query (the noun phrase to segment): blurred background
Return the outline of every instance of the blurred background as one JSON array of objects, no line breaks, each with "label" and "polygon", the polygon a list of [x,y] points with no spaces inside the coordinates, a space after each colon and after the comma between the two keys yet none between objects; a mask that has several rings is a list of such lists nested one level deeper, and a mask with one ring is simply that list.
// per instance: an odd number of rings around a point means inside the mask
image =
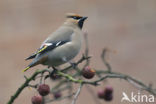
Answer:
[{"label": "blurred background", "polygon": [[[41,43],[47,36],[58,28],[64,22],[65,18],[65,14],[71,12],[80,14],[89,17],[84,26],[83,31],[88,32],[89,45],[90,53],[93,56],[91,60],[91,67],[98,69],[106,69],[101,60],[100,56],[103,48],[108,47],[112,50],[116,51],[116,53],[111,53],[109,56],[109,61],[114,71],[124,73],[133,76],[137,79],[141,80],[147,84],[152,83],[156,89],[156,20],[156,0],[0,0],[0,68],[0,104],[4,104],[8,101],[10,97],[24,81],[24,74],[29,76],[33,73],[35,69],[41,69],[46,67],[40,65],[25,73],[20,72],[30,61],[26,62],[24,59],[33,52],[39,47]],[[106,84],[98,87],[97,88],[93,87],[95,95],[98,89],[102,89],[106,85],[111,85],[114,89],[114,100],[108,104],[117,104],[121,103],[122,93],[123,91],[129,94],[133,91],[137,94],[138,90],[133,86],[122,80],[114,79],[109,79]],[[14,104],[31,104],[31,97],[37,93],[35,90],[31,90],[25,89],[21,94],[15,101]],[[96,104],[93,99],[92,95],[88,91],[86,87],[83,87],[82,91],[78,99],[77,104]],[[105,101],[101,100],[99,101],[103,104],[107,104]],[[62,102],[62,104],[70,104],[67,100],[66,102]],[[83,53],[83,48],[82,50],[78,57]],[[141,94],[147,94],[149,93],[143,92]],[[56,104],[61,104],[61,102],[56,102]],[[130,104],[125,102],[124,102],[121,104]]]}]

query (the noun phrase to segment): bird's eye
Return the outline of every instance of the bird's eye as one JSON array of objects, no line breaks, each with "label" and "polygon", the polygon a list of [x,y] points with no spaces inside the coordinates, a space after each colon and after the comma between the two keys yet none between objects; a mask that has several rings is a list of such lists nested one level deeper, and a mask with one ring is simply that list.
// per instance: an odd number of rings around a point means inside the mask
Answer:
[{"label": "bird's eye", "polygon": [[73,17],[73,19],[77,19],[76,20],[80,19],[80,17]]},{"label": "bird's eye", "polygon": [[73,17],[73,19],[77,19],[77,17]]}]

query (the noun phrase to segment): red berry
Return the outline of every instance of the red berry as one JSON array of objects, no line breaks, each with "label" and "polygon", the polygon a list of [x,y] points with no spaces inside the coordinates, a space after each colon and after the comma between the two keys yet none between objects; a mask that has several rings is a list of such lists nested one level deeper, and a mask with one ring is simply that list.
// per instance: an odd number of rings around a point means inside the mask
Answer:
[{"label": "red berry", "polygon": [[42,96],[38,95],[37,95],[35,96],[34,96],[31,98],[32,104],[42,104]]},{"label": "red berry", "polygon": [[110,86],[106,86],[106,88],[104,90],[104,100],[107,101],[111,101],[113,98],[113,88]]},{"label": "red berry", "polygon": [[84,77],[88,79],[89,79],[93,78],[95,74],[95,70],[92,69],[88,66],[86,66],[82,71],[83,78]]},{"label": "red berry", "polygon": [[49,94],[50,90],[50,89],[49,85],[45,84],[41,84],[40,86],[39,84],[38,90],[39,94],[43,96],[45,96]]},{"label": "red berry", "polygon": [[100,99],[104,99],[106,101],[111,101],[113,98],[113,88],[110,86],[106,86],[105,89],[101,90],[99,90],[97,94]]},{"label": "red berry", "polygon": [[103,99],[105,94],[104,95],[104,90],[99,90],[97,94],[100,99]]},{"label": "red berry", "polygon": [[111,94],[109,95],[105,95],[104,98],[105,101],[111,101],[113,99],[113,95]]},{"label": "red berry", "polygon": [[113,88],[110,86],[106,86],[104,92],[106,94],[112,94],[113,92]]},{"label": "red berry", "polygon": [[59,92],[55,92],[54,94],[54,98],[57,99],[61,97],[62,96],[61,92],[57,91]]}]

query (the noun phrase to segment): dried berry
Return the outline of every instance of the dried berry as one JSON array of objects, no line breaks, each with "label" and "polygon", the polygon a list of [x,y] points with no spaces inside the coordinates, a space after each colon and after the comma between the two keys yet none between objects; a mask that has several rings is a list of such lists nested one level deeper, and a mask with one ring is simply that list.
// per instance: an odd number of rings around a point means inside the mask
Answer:
[{"label": "dried berry", "polygon": [[100,99],[103,99],[105,95],[104,92],[104,90],[99,90],[97,94]]},{"label": "dried berry", "polygon": [[51,74],[50,77],[52,80],[56,80],[61,78],[62,77],[56,74]]},{"label": "dried berry", "polygon": [[111,101],[113,98],[113,88],[110,86],[106,86],[105,89],[101,90],[99,90],[97,94],[100,99],[104,99],[106,101]]},{"label": "dried berry", "polygon": [[112,94],[113,92],[113,88],[110,86],[106,86],[104,90],[105,94]]},{"label": "dried berry", "polygon": [[107,101],[111,101],[113,98],[113,88],[110,86],[106,86],[104,90],[104,100]]},{"label": "dried berry", "polygon": [[95,74],[95,70],[92,69],[88,66],[86,66],[82,71],[83,78],[84,77],[88,79],[89,79],[93,78]]},{"label": "dried berry", "polygon": [[113,95],[112,94],[108,95],[107,94],[104,96],[104,100],[107,101],[111,101],[113,99]]},{"label": "dried berry", "polygon": [[31,98],[32,104],[42,104],[42,96],[38,95],[37,95],[35,96],[34,96]]},{"label": "dried berry", "polygon": [[61,97],[62,96],[61,92],[57,91],[59,92],[54,92],[53,94],[55,99],[57,99]]},{"label": "dried berry", "polygon": [[39,94],[43,96],[45,96],[49,94],[50,90],[50,89],[49,85],[45,84],[41,84],[40,86],[39,84],[38,90]]}]

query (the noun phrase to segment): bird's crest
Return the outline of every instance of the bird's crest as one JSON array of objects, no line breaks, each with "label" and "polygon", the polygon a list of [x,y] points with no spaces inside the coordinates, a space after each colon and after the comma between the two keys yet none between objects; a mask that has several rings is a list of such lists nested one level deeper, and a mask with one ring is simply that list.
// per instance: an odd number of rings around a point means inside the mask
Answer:
[{"label": "bird's crest", "polygon": [[68,18],[73,18],[74,17],[81,18],[83,17],[75,13],[67,13],[66,16]]}]

